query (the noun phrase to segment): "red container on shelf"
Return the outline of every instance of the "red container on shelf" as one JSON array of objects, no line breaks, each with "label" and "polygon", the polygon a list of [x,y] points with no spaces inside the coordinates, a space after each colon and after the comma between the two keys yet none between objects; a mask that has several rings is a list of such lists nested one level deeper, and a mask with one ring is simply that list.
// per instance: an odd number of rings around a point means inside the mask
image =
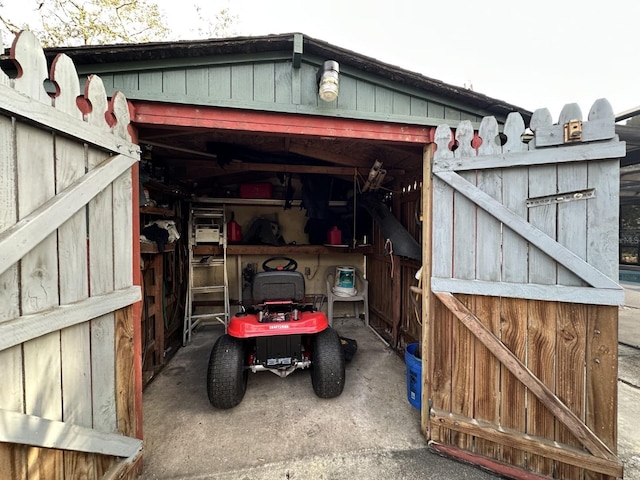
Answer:
[{"label": "red container on shelf", "polygon": [[227,236],[228,242],[233,243],[238,243],[242,241],[241,226],[233,219],[227,223]]},{"label": "red container on shelf", "polygon": [[334,226],[330,228],[328,232],[327,237],[328,244],[333,245],[340,245],[342,241],[341,235],[341,231],[339,230],[337,226]]},{"label": "red container on shelf", "polygon": [[268,199],[272,198],[272,184],[268,183],[255,183],[253,184],[241,184],[239,190],[240,198],[247,199]]}]

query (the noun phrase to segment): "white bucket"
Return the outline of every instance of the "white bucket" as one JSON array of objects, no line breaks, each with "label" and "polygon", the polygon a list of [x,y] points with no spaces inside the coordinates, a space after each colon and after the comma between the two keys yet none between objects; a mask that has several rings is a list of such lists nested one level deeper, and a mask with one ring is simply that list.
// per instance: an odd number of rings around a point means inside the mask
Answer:
[{"label": "white bucket", "polygon": [[333,293],[338,296],[354,296],[357,292],[355,286],[355,268],[348,266],[338,266],[336,269],[335,280],[335,284],[333,289]]}]

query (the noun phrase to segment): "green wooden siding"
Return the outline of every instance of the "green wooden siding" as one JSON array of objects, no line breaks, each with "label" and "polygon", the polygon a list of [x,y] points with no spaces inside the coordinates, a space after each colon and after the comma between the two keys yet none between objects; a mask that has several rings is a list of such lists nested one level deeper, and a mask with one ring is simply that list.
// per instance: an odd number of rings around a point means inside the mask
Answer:
[{"label": "green wooden siding", "polygon": [[394,114],[410,116],[411,114],[411,97],[405,94],[397,92],[393,92],[392,102],[393,100],[392,109],[392,113]]},{"label": "green wooden siding", "polygon": [[[317,93],[317,83],[316,68],[312,68],[312,66],[305,63],[303,63],[300,69],[300,79],[301,101],[301,105],[314,107],[318,107],[319,101]],[[328,108],[335,109],[337,105],[337,102],[328,103],[322,101],[320,107],[326,109]],[[314,87],[310,89],[309,84]]]},{"label": "green wooden siding", "polygon": [[388,89],[376,86],[375,89],[375,112],[383,114],[389,114],[393,113],[393,92]]},{"label": "green wooden siding", "polygon": [[339,96],[337,102],[340,109],[344,109],[346,111],[356,111],[358,106],[358,100],[357,95],[358,89],[357,87],[358,83],[356,79],[346,76],[340,79],[339,90]]},{"label": "green wooden siding", "polygon": [[424,117],[428,117],[429,108],[429,104],[426,100],[414,97],[410,97],[410,115],[413,116]]},{"label": "green wooden siding", "polygon": [[224,100],[231,100],[232,96],[232,73],[231,75],[232,67],[230,66],[222,66],[218,67],[213,67],[206,69],[208,76],[208,90],[197,91],[189,92],[189,95],[198,98],[208,97],[213,99]]},{"label": "green wooden siding", "polygon": [[192,92],[209,92],[209,74],[208,69],[202,68],[198,68],[196,69],[190,69],[186,71],[186,90],[188,96]]},{"label": "green wooden siding", "polygon": [[132,73],[127,73],[127,74],[115,76],[113,78],[113,87],[121,92],[139,89],[139,75]]},{"label": "green wooden siding", "polygon": [[153,101],[230,107],[305,114],[324,115],[430,125],[439,123],[443,120],[451,121],[470,120],[477,123],[485,112],[478,112],[433,94],[392,84],[387,80],[376,78],[369,73],[350,70],[348,66],[341,67],[340,82],[340,94],[337,101],[327,103],[320,100],[317,94],[317,73],[319,62],[303,61],[299,69],[293,69],[290,58],[244,61],[240,62],[237,57],[226,63],[220,61],[207,65],[174,66],[164,69],[152,68],[100,74],[107,88],[121,91],[131,100],[140,99]]},{"label": "green wooden siding", "polygon": [[356,110],[367,112],[375,112],[375,103],[376,99],[375,92],[375,85],[362,81],[357,81],[356,86]]},{"label": "green wooden siding", "polygon": [[256,64],[253,66],[254,84],[254,91],[253,100],[260,102],[269,102],[274,103],[276,95],[275,68],[275,63],[268,63],[266,64]]},{"label": "green wooden siding", "polygon": [[247,65],[234,65],[231,69],[231,76],[230,80],[231,86],[231,99],[243,103],[250,103],[254,101],[254,71],[252,63]]},{"label": "green wooden siding", "polygon": [[140,72],[138,75],[138,87],[140,91],[145,91],[157,93],[162,93],[163,87],[162,83],[158,74],[154,72]]},{"label": "green wooden siding", "polygon": [[429,101],[427,105],[428,113],[427,117],[432,118],[440,118],[445,119],[445,105],[441,104],[430,102]]},{"label": "green wooden siding", "polygon": [[293,100],[293,84],[292,86],[293,79],[292,70],[290,65],[286,63],[276,63],[274,66],[275,88],[275,103],[280,104],[292,104]]},{"label": "green wooden siding", "polygon": [[187,92],[186,87],[186,78],[187,70],[170,70],[162,72],[162,92],[170,92],[177,95],[186,95]]}]

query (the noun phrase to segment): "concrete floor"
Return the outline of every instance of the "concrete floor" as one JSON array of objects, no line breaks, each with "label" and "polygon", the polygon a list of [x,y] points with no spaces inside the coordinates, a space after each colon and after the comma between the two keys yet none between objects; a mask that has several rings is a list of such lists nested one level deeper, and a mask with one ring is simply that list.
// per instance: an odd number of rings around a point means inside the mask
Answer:
[{"label": "concrete floor", "polygon": [[[420,431],[420,412],[408,403],[406,391],[406,368],[402,358],[385,346],[362,322],[352,319],[336,319],[334,326],[342,336],[358,340],[358,351],[351,363],[347,364],[347,379],[344,393],[336,399],[319,399],[314,395],[308,371],[298,371],[284,379],[267,372],[250,374],[245,399],[233,410],[216,410],[208,403],[205,380],[209,353],[215,339],[222,331],[222,327],[208,327],[197,332],[191,345],[180,350],[144,392],[144,424],[145,446],[143,479],[212,479],[239,480],[348,479],[359,478],[371,480],[408,479],[491,479],[496,477],[478,468],[436,455],[428,451]],[[621,308],[620,319],[626,333],[620,348],[619,417],[619,455],[625,466],[625,480],[640,480],[640,432],[636,424],[640,415],[640,351],[627,345],[640,344],[640,308],[630,306]]]},{"label": "concrete floor", "polygon": [[335,319],[334,326],[339,334],[358,341],[358,352],[347,366],[345,390],[336,399],[320,399],[313,393],[309,372],[301,369],[283,380],[270,372],[250,373],[246,394],[241,404],[230,410],[215,410],[208,402],[206,388],[206,369],[211,346],[222,331],[222,327],[208,327],[196,333],[192,344],[178,352],[168,365],[144,392],[144,424],[145,446],[143,479],[347,479],[360,478],[385,480],[407,478],[459,479],[464,478],[483,479],[496,478],[471,466],[448,460],[427,451],[420,430],[420,412],[408,403],[406,389],[406,369],[402,358],[388,348],[360,321],[353,319]]},{"label": "concrete floor", "polygon": [[638,420],[640,416],[640,284],[620,283],[625,289],[625,306],[619,308],[619,341],[618,406],[619,410],[618,421],[618,454],[624,465],[624,479],[629,480],[640,480],[640,429],[638,429]]}]

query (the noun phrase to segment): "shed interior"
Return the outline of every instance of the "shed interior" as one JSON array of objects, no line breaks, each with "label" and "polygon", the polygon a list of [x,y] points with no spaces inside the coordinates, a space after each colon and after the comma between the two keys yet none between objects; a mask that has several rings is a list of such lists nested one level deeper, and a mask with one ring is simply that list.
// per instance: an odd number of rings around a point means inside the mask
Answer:
[{"label": "shed interior", "polygon": [[[183,340],[182,332],[188,274],[188,213],[191,206],[211,207],[224,206],[226,223],[237,222],[242,235],[227,243],[227,266],[231,313],[239,310],[250,271],[262,270],[262,262],[271,257],[292,257],[298,262],[298,270],[305,275],[307,299],[323,305],[326,288],[324,273],[328,265],[351,265],[367,272],[367,258],[390,262],[392,255],[370,213],[358,204],[363,189],[369,188],[369,195],[392,211],[403,208],[409,224],[406,232],[419,244],[421,228],[419,216],[423,145],[321,137],[260,135],[252,132],[204,130],[185,128],[169,129],[141,126],[138,131],[142,154],[140,169],[141,198],[141,229],[159,219],[176,221],[181,239],[167,245],[161,254],[153,244],[141,243],[145,289],[146,356],[145,378],[150,379]],[[411,339],[405,337],[401,344],[392,340],[393,325],[385,325],[383,310],[392,299],[388,298],[378,305],[379,315],[372,314],[372,323],[381,336],[401,349],[405,343],[418,340],[419,330],[414,326]],[[372,189],[364,186],[374,165],[387,172],[382,181]],[[277,225],[278,231],[275,237],[266,236],[256,227],[264,218]],[[335,316],[353,315],[352,305],[336,304]],[[219,254],[220,248],[199,246],[201,252]],[[337,226],[341,239],[329,238],[328,232]],[[412,274],[420,267],[418,260],[402,259],[412,265]],[[166,352],[156,352],[158,339],[163,341]],[[161,328],[157,316],[162,317],[164,339],[158,338]]]}]

